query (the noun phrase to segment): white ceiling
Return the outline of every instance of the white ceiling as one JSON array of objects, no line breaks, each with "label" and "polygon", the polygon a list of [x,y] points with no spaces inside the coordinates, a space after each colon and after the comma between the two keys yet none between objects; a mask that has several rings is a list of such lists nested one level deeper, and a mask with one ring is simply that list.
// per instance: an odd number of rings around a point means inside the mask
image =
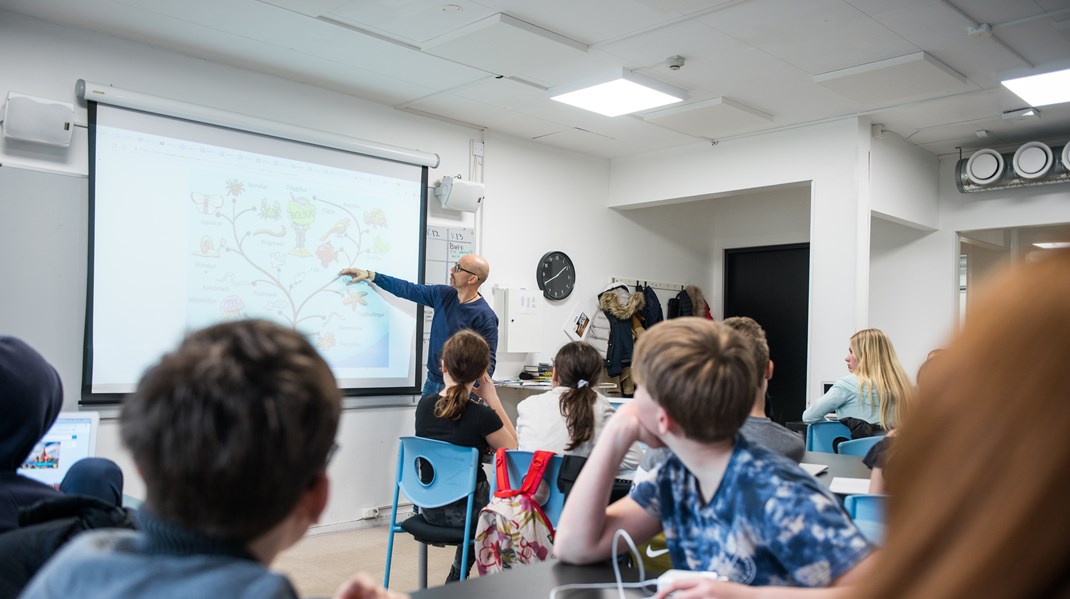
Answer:
[{"label": "white ceiling", "polygon": [[[1039,120],[1004,121],[1001,112],[1024,107],[1024,102],[999,85],[1003,78],[1070,67],[1070,0],[452,0],[0,0],[1,8],[333,89],[412,111],[609,158],[862,114],[932,153],[1070,137],[1070,104],[1042,108]],[[690,99],[665,110],[610,118],[551,101],[545,91],[623,66],[689,91]],[[670,70],[666,60],[678,54],[687,60],[682,69]],[[990,33],[970,33],[979,24],[991,25]],[[983,142],[975,131],[989,131]]]}]

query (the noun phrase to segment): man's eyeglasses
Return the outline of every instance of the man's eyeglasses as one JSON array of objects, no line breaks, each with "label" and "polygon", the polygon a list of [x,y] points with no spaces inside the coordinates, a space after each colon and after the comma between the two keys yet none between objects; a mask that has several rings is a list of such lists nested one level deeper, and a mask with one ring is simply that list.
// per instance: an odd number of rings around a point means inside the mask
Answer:
[{"label": "man's eyeglasses", "polygon": [[455,272],[459,270],[470,274],[478,278],[480,276],[472,271],[471,271],[462,267],[458,260],[453,266],[453,271]]}]

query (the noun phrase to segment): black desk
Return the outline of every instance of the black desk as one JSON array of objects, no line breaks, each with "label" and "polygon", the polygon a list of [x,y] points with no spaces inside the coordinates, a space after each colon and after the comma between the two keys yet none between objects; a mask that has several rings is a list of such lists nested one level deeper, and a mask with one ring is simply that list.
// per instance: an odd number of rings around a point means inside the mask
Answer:
[{"label": "black desk", "polygon": [[[560,585],[579,583],[613,583],[615,579],[612,566],[608,563],[588,566],[572,566],[553,560],[519,567],[496,574],[418,591],[412,594],[413,599],[467,599],[475,597],[528,598],[547,599],[551,590]],[[556,596],[560,599],[616,598],[620,596],[615,588],[600,590],[587,589],[559,592]],[[653,587],[645,589],[625,589],[625,596],[631,598],[650,597],[654,592]],[[623,582],[634,582],[639,580],[637,570],[621,567]],[[647,578],[656,578],[653,574],[647,572]]]},{"label": "black desk", "polygon": [[862,458],[856,456],[806,451],[801,462],[805,463],[822,464],[828,466],[828,470],[815,477],[827,488],[834,477],[869,479],[872,473],[862,462]]}]

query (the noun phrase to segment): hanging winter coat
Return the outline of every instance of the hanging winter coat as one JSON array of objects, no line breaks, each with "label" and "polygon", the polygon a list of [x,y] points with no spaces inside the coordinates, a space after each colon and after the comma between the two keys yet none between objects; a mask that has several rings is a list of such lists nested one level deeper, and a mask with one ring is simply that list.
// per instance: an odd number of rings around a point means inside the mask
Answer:
[{"label": "hanging winter coat", "polygon": [[684,288],[691,302],[692,308],[692,315],[712,320],[713,319],[708,305],[701,290],[697,286],[691,285]]},{"label": "hanging winter coat", "polygon": [[673,318],[678,317],[694,316],[693,304],[690,296],[684,289],[678,293],[674,299],[677,307],[675,316],[669,316]]},{"label": "hanging winter coat", "polygon": [[625,286],[611,288],[599,295],[599,307],[609,324],[609,336],[605,356],[606,374],[611,377],[620,375],[625,367],[631,364],[634,342],[632,317],[646,305],[642,293],[631,294]]},{"label": "hanging winter coat", "polygon": [[648,329],[664,319],[661,304],[654,290],[649,286],[644,286],[642,292],[644,297],[645,307],[643,311],[644,328]]}]

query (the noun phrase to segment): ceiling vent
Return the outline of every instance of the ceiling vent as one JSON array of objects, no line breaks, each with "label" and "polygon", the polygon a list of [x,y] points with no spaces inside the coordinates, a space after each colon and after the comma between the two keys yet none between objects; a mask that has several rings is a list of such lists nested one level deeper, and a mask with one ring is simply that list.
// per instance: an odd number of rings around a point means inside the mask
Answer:
[{"label": "ceiling vent", "polygon": [[956,165],[956,186],[960,192],[969,193],[998,190],[1020,187],[1066,183],[1070,183],[1070,143],[1053,148],[1041,142],[1033,141],[1022,145],[1013,153],[1000,153],[991,149],[978,150],[969,157],[960,159]]}]

